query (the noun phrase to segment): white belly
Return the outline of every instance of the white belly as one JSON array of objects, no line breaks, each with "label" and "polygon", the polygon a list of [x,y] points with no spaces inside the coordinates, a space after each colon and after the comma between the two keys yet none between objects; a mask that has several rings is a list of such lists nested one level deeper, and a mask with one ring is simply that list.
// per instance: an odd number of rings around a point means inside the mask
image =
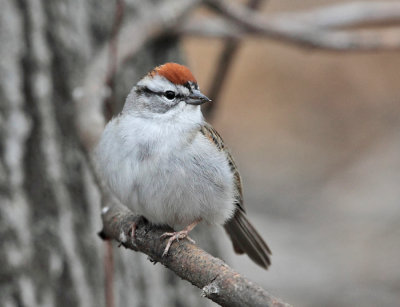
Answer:
[{"label": "white belly", "polygon": [[[146,135],[145,129],[141,129],[141,134],[124,135],[119,138],[107,138],[107,141],[103,141],[104,135],[97,149],[101,171],[109,186],[119,199],[136,213],[144,216],[151,222],[157,224],[167,224],[174,227],[187,225],[200,218],[209,223],[221,224],[233,215],[234,201],[233,176],[224,153],[219,151],[214,145],[199,132],[188,139],[183,139],[179,131],[163,129],[155,133],[149,130]],[[105,152],[112,148],[113,153]]]}]

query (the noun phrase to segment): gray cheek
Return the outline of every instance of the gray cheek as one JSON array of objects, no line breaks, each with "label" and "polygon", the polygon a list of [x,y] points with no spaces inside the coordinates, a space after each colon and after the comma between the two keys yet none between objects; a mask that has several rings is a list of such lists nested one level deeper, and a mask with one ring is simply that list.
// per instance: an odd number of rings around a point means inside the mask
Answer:
[{"label": "gray cheek", "polygon": [[153,103],[150,105],[149,106],[151,110],[155,113],[166,113],[171,107],[172,106],[168,105],[161,101],[156,101],[158,102]]},{"label": "gray cheek", "polygon": [[158,113],[160,114],[165,113],[175,106],[180,102],[178,101],[172,101],[170,102],[172,103],[168,104],[164,101],[161,99],[154,99],[150,101],[149,100],[146,104],[145,102],[145,107],[148,111],[149,110],[154,113]]}]

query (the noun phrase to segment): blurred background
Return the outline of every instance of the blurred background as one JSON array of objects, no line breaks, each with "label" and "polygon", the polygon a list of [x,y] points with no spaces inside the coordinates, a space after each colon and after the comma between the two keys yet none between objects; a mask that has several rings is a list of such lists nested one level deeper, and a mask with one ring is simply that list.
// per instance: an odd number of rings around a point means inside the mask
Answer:
[{"label": "blurred background", "polygon": [[[267,289],[296,306],[397,306],[400,301],[400,146],[400,58],[398,52],[370,53],[336,53],[305,50],[256,38],[244,40],[229,73],[219,101],[212,122],[231,148],[243,178],[245,203],[249,215],[261,231],[273,252],[272,265],[267,272],[261,270],[245,257],[231,256],[228,262],[241,272],[261,284]],[[207,90],[219,54],[223,47],[223,42],[189,38],[184,41],[184,49],[201,87]],[[318,1],[269,1],[263,10],[290,10],[294,8],[307,8]],[[229,252],[229,240],[221,233],[221,239]]]},{"label": "blurred background", "polygon": [[[285,301],[296,306],[397,306],[400,301],[400,92],[400,59],[398,51],[386,47],[384,39],[374,52],[362,50],[337,51],[318,47],[311,49],[299,44],[279,42],[262,35],[242,35],[223,39],[191,34],[176,36],[170,33],[180,32],[181,21],[171,25],[165,21],[169,31],[141,41],[142,45],[123,60],[113,59],[113,40],[130,21],[140,21],[154,15],[154,8],[163,5],[178,14],[183,1],[85,1],[3,1],[0,16],[0,109],[1,113],[0,214],[1,243],[0,262],[0,306],[160,306],[206,306],[214,304],[201,297],[199,291],[159,265],[154,266],[142,255],[114,247],[114,305],[104,301],[104,261],[108,248],[95,234],[101,229],[99,193],[86,162],[81,144],[82,126],[75,127],[75,118],[81,115],[76,96],[77,89],[87,86],[93,61],[107,59],[103,76],[112,92],[105,100],[105,118],[117,113],[131,87],[152,67],[167,61],[184,62],[190,67],[203,91],[209,93],[220,69],[221,53],[233,38],[238,44],[208,117],[232,151],[243,179],[245,204],[249,216],[272,249],[272,265],[268,271],[261,270],[246,257],[235,255],[222,227],[215,227],[210,234],[201,226],[194,236],[201,247],[222,258],[235,269]],[[259,2],[259,14],[274,16],[288,12],[304,12],[352,1],[271,1]],[[376,29],[367,22],[367,31],[398,31],[400,8],[388,15],[389,22],[380,22]],[[180,13],[202,19],[217,15],[208,7],[193,0],[194,10]],[[131,38],[140,40],[143,28],[136,28]],[[365,3],[392,4],[397,2],[364,1],[359,8]],[[88,116],[84,120],[94,126],[95,121]],[[233,2],[244,9],[246,2]]]}]

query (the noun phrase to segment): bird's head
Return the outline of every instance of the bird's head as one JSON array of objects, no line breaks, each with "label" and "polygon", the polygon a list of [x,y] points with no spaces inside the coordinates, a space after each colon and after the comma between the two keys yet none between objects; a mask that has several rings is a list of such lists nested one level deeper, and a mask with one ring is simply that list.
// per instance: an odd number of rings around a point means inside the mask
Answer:
[{"label": "bird's head", "polygon": [[196,79],[187,67],[176,63],[167,63],[151,70],[146,76],[141,79],[133,89],[127,100],[125,107],[144,115],[157,115],[158,117],[165,113],[166,116],[185,112],[200,112],[198,105],[200,105],[211,100],[200,92]]}]

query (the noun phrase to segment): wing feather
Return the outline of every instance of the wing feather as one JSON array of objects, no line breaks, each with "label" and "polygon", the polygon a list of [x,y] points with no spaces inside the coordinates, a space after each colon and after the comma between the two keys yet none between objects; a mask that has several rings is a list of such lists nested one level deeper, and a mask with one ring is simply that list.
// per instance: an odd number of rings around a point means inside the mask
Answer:
[{"label": "wing feather", "polygon": [[245,212],[243,205],[243,198],[241,178],[238,169],[234,160],[230,152],[226,147],[222,138],[218,132],[209,124],[205,123],[201,128],[200,132],[212,142],[214,143],[219,150],[224,152],[234,177],[235,202],[235,203],[239,209]]},{"label": "wing feather", "polygon": [[225,223],[224,227],[232,241],[235,252],[239,254],[245,253],[254,261],[262,267],[267,268],[270,264],[270,258],[271,252],[268,246],[247,218],[243,204],[243,198],[241,178],[235,162],[229,150],[226,148],[222,138],[216,130],[209,123],[205,123],[201,126],[200,131],[210,142],[214,143],[219,150],[225,153],[228,162],[234,177],[235,201],[236,209],[233,217]]}]

